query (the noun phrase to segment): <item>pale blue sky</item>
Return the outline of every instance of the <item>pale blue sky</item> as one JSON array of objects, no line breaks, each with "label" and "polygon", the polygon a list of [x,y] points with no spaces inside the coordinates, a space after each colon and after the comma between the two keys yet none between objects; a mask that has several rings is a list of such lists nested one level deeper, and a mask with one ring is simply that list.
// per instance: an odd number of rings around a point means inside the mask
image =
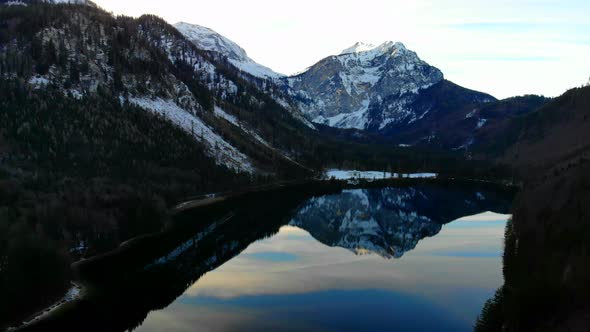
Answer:
[{"label": "pale blue sky", "polygon": [[286,1],[268,0],[209,0],[205,1],[175,0],[94,0],[101,6],[114,13],[136,16],[146,13],[159,15],[171,23],[184,21],[209,27],[240,44],[253,59],[281,73],[289,74],[302,70],[329,55],[336,54],[357,41],[380,43],[386,40],[401,41],[426,61],[442,70],[446,78],[467,87],[490,93],[500,98],[529,93],[557,96],[567,89],[587,83],[590,72],[590,0],[492,1],[470,0],[345,0],[333,1],[311,0]]}]

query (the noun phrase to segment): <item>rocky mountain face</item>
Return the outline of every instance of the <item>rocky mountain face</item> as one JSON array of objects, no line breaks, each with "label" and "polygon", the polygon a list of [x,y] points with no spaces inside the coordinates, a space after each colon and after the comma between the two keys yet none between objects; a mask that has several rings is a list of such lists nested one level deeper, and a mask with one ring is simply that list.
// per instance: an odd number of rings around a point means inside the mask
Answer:
[{"label": "rocky mountain face", "polygon": [[[302,111],[314,122],[340,128],[373,129],[382,129],[391,124],[403,122],[413,122],[419,119],[422,114],[415,114],[406,107],[413,102],[421,91],[443,80],[443,73],[419,59],[415,53],[407,49],[400,43],[386,42],[378,46],[374,46],[358,43],[346,49],[339,55],[326,58],[311,67],[301,74],[286,79],[286,83],[292,91],[292,95],[298,100]],[[379,107],[379,112],[374,111]]]},{"label": "rocky mountain face", "polygon": [[[419,58],[417,54],[400,43],[386,42],[377,46],[362,43],[358,43],[344,50],[341,54],[325,58],[298,75],[281,79],[284,89],[305,116],[314,123],[336,128],[361,130],[384,137],[388,142],[403,146],[425,146],[438,147],[447,150],[470,150],[476,141],[479,130],[516,115],[534,111],[548,101],[543,97],[528,96],[500,101],[487,94],[467,89],[446,80],[442,72]],[[506,112],[489,112],[493,109]]]},{"label": "rocky mountain face", "polygon": [[415,248],[418,242],[424,238],[436,235],[444,224],[469,214],[474,214],[491,210],[506,211],[509,204],[494,193],[485,191],[475,192],[452,190],[452,194],[434,187],[420,186],[422,187],[404,188],[363,189],[346,190],[339,194],[313,198],[301,206],[289,224],[305,229],[315,238],[326,245],[346,248],[358,254],[374,253],[386,258],[400,258],[406,252]]},{"label": "rocky mountain face", "polygon": [[[405,147],[416,146],[425,146],[441,148],[448,151],[463,151],[467,154],[485,142],[483,133],[488,132],[488,128],[496,128],[502,123],[535,111],[551,100],[540,96],[526,96],[497,100],[491,95],[465,88],[445,79],[441,71],[420,59],[416,53],[409,50],[400,43],[387,42],[377,46],[358,43],[346,49],[339,55],[325,58],[299,75],[282,79],[285,91],[307,118],[315,123],[334,128],[361,130],[382,137],[384,141]],[[354,136],[363,136],[358,131]]]}]

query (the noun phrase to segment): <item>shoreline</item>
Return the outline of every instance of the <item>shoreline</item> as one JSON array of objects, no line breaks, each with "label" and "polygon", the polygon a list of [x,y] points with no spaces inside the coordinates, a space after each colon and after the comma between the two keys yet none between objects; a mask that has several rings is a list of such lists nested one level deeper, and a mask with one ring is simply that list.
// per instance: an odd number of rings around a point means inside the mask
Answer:
[{"label": "shoreline", "polygon": [[73,302],[80,299],[84,297],[86,293],[86,287],[81,283],[77,281],[70,281],[70,287],[62,297],[57,301],[41,310],[40,310],[24,319],[21,324],[7,327],[5,331],[11,332],[13,331],[17,331],[25,327],[52,315],[56,311],[60,309],[64,305]]},{"label": "shoreline", "polygon": [[[257,194],[265,194],[287,190],[294,190],[298,188],[309,188],[310,195],[323,195],[346,189],[383,188],[391,186],[408,186],[422,184],[483,184],[514,191],[518,191],[518,186],[511,185],[504,182],[479,179],[447,178],[443,177],[431,178],[401,178],[374,179],[362,179],[358,181],[327,179],[310,179],[298,181],[282,182],[223,193],[208,194],[195,197],[177,204],[169,209],[170,216],[177,215],[187,211],[202,209],[214,206]],[[158,232],[145,234],[132,238],[120,243],[118,247],[110,251],[74,262],[71,266],[72,272],[79,277],[72,281],[72,286],[61,299],[51,305],[31,315],[18,326],[9,327],[6,331],[18,331],[31,325],[52,317],[61,308],[66,304],[85,299],[89,294],[88,289],[93,282],[79,276],[80,265],[84,266],[107,259],[120,256],[170,233],[177,226],[174,222],[169,228],[164,228]],[[66,300],[67,296],[72,289],[79,289],[74,298]]]}]

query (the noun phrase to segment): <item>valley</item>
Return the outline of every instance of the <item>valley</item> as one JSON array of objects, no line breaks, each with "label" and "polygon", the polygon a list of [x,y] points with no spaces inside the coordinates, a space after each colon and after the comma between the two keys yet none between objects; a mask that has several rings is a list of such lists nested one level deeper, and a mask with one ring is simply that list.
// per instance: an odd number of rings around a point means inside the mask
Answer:
[{"label": "valley", "polygon": [[[0,6],[0,327],[21,326],[24,331],[76,330],[121,331],[159,326],[151,313],[195,299],[184,293],[207,273],[242,260],[250,245],[288,245],[282,237],[294,229],[327,260],[317,263],[330,265],[334,259],[396,272],[379,259],[406,264],[406,256],[450,225],[463,225],[460,218],[493,211],[506,215],[493,234],[505,227],[503,262],[480,260],[484,268],[503,264],[503,280],[477,288],[478,298],[490,298],[480,316],[461,321],[439,317],[433,306],[429,312],[449,330],[504,331],[578,331],[590,325],[586,308],[588,194],[587,163],[590,158],[590,85],[574,86],[559,96],[522,95],[503,99],[453,83],[444,72],[398,41],[358,42],[336,54],[327,55],[297,74],[281,74],[254,60],[241,45],[207,27],[185,22],[173,23],[155,15],[128,16],[115,14],[90,1],[2,0]],[[74,281],[85,285],[84,295],[30,325],[22,321],[62,299]],[[283,298],[293,311],[300,298]],[[473,232],[458,238],[463,241],[486,234]],[[337,254],[323,247],[346,249],[349,256]],[[230,305],[207,298],[198,298],[215,306]],[[325,302],[330,313],[331,298],[313,294]],[[304,253],[294,249],[278,259]],[[333,280],[335,285],[355,283],[351,280]],[[363,293],[372,304],[379,295]],[[107,319],[111,325],[87,325]],[[386,302],[397,309],[397,297]],[[274,328],[288,330],[282,321]],[[468,252],[479,252],[475,244]]]}]

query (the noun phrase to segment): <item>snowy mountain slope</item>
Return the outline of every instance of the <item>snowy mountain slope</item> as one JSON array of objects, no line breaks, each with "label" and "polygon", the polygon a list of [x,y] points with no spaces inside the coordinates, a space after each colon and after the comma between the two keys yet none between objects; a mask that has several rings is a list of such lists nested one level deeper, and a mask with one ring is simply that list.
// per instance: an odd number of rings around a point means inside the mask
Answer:
[{"label": "snowy mountain slope", "polygon": [[[259,65],[251,61],[243,49],[228,39],[207,28],[180,22],[175,27],[200,48],[216,52],[226,57],[231,64],[255,76],[263,78],[274,77],[273,81],[257,81],[247,75],[242,77],[257,86],[262,91],[291,112],[292,116],[314,129],[314,123],[345,129],[351,128],[370,131],[392,139],[397,143],[408,145],[441,145],[449,149],[469,146],[476,131],[489,123],[479,117],[471,128],[470,121],[459,121],[465,118],[467,110],[472,110],[495,100],[492,96],[463,88],[445,80],[441,71],[421,60],[416,53],[409,50],[401,43],[387,42],[377,45],[358,42],[337,55],[322,60],[302,73],[289,77],[280,77],[261,74]],[[440,131],[437,126],[440,121],[451,126],[455,124],[465,127],[456,137]],[[450,97],[445,99],[438,91],[443,91]],[[245,64],[255,65],[255,70],[248,69]]]},{"label": "snowy mountain slope", "polygon": [[[30,83],[38,86],[45,85],[49,82],[70,86],[67,92],[78,96],[96,92],[100,84],[116,81],[115,73],[120,74],[121,88],[126,100],[149,111],[157,113],[177,125],[203,144],[207,152],[216,162],[238,172],[252,173],[255,169],[247,156],[221,137],[212,125],[206,125],[198,114],[206,111],[206,100],[199,100],[181,78],[167,71],[164,55],[174,64],[179,58],[177,50],[180,43],[162,32],[158,33],[159,39],[157,43],[150,32],[155,32],[156,25],[146,19],[139,26],[138,37],[152,43],[159,50],[164,52],[161,59],[157,55],[150,59],[145,56],[150,53],[149,49],[136,49],[128,54],[127,61],[132,62],[136,59],[160,68],[161,74],[157,75],[119,71],[103,56],[109,51],[98,48],[90,47],[85,60],[90,62],[88,74],[79,78],[79,83],[71,82],[67,73],[62,73],[59,68],[51,68],[46,75],[33,78]],[[204,80],[208,79],[212,81],[206,87],[225,99],[237,92],[237,86],[230,80],[216,73],[215,65],[195,52],[187,51],[181,56],[193,66],[196,75]],[[41,31],[39,35],[43,40],[50,41],[57,45],[63,42],[59,41],[66,33],[62,28],[52,27]],[[75,37],[71,39],[63,45],[70,57],[80,57],[74,49]],[[79,15],[82,26],[90,26],[92,19]],[[103,36],[98,40],[105,45],[110,42],[108,36]],[[70,64],[69,72],[73,70],[75,64]]]},{"label": "snowy mountain slope", "polygon": [[198,47],[203,50],[219,52],[227,57],[231,63],[239,69],[254,76],[262,78],[276,78],[284,76],[271,70],[271,69],[257,63],[248,56],[245,50],[235,43],[227,38],[208,28],[193,24],[182,22],[173,24],[181,33]]},{"label": "snowy mountain slope", "polygon": [[[292,127],[294,123],[289,124],[285,123],[286,118],[284,113],[289,113],[291,117],[288,121],[296,121],[295,127],[303,126],[313,129],[313,125],[286,101],[279,88],[267,77],[263,78],[242,74],[231,59],[243,63],[250,61],[244,50],[231,41],[207,28],[198,27],[192,30],[192,37],[202,34],[209,37],[199,38],[206,49],[223,49],[223,52],[213,51],[208,51],[204,53],[197,43],[180,31],[178,35],[166,29],[160,30],[151,26],[145,26],[151,33],[146,36],[156,47],[164,49],[171,63],[185,62],[195,70],[209,90],[219,99],[217,104],[229,104],[234,111],[237,104],[244,111],[244,104],[252,111],[264,109],[268,107],[275,110],[268,112],[260,112],[256,115],[251,117],[241,117],[240,123],[236,127],[239,131],[245,133],[255,144],[259,144],[277,154],[289,163],[307,169],[304,165],[294,160],[292,151],[295,147],[291,145],[286,147],[277,137],[281,135],[275,129],[263,131],[253,128],[260,127],[262,113],[269,117],[264,121],[277,124],[277,122]],[[269,137],[273,137],[273,144],[269,144]],[[292,140],[292,136],[284,136],[288,140]],[[297,134],[304,135],[303,131]]]},{"label": "snowy mountain slope", "polygon": [[204,123],[200,118],[190,113],[176,105],[173,101],[169,100],[141,98],[130,98],[130,102],[145,109],[161,115],[170,120],[191,135],[197,140],[205,145],[207,151],[219,164],[241,172],[253,173],[255,169],[250,160],[250,158],[226,141],[209,126]]},{"label": "snowy mountain slope", "polygon": [[289,94],[284,92],[284,88],[278,79],[286,76],[275,72],[251,59],[247,54],[245,50],[234,42],[209,28],[183,22],[179,22],[174,25],[181,34],[182,34],[198,48],[206,51],[213,52],[212,57],[220,63],[227,61],[233,67],[240,71],[240,77],[259,89],[259,91],[270,97],[284,108],[289,111],[291,115],[309,128],[315,129],[314,124],[300,112],[299,105],[294,102]]},{"label": "snowy mountain slope", "polygon": [[[314,122],[340,128],[368,129],[374,127],[381,129],[391,123],[406,121],[416,121],[419,116],[410,111],[407,107],[421,91],[443,80],[443,74],[437,69],[420,60],[416,54],[408,49],[401,43],[394,43],[389,41],[377,46],[358,43],[346,49],[339,55],[325,58],[301,74],[285,79],[292,94],[299,102],[302,111]],[[381,110],[380,119],[369,113],[370,108],[377,108]],[[397,96],[395,101],[384,102],[389,96]]]},{"label": "snowy mountain slope", "polygon": [[[298,75],[281,79],[287,94],[291,96],[303,114],[312,122],[334,128],[363,130],[379,136],[389,142],[404,146],[425,145],[442,147],[448,150],[461,148],[471,145],[476,132],[492,123],[488,119],[477,116],[470,118],[468,114],[489,104],[496,102],[495,98],[487,94],[463,88],[445,79],[442,72],[419,58],[416,53],[406,48],[402,43],[388,41],[378,45],[373,45],[359,42],[343,50],[340,54],[325,58]],[[462,129],[454,132],[454,126]]]},{"label": "snowy mountain slope", "polygon": [[[0,52],[0,58],[26,59],[23,66],[8,66],[8,72],[21,77],[36,89],[56,88],[77,98],[109,94],[122,103],[128,102],[164,117],[195,138],[195,144],[201,145],[209,156],[217,163],[237,172],[273,174],[277,172],[298,172],[294,169],[307,169],[292,156],[301,155],[297,141],[289,131],[304,136],[305,125],[265,94],[256,86],[243,79],[238,70],[228,65],[226,59],[199,48],[176,29],[158,17],[147,15],[139,18],[115,17],[95,7],[67,6],[56,6],[45,10],[62,20],[44,21],[30,35],[29,43],[9,43]],[[235,126],[227,123],[214,114],[215,105],[222,105],[227,114],[235,117],[239,123]],[[15,22],[33,19],[42,12],[26,10],[12,13]],[[19,34],[20,24],[13,24],[2,31],[8,36]],[[41,51],[32,54],[30,44]],[[22,68],[30,65],[23,74]]]},{"label": "snowy mountain slope", "polygon": [[346,54],[363,52],[372,50],[376,48],[377,46],[373,44],[361,42],[356,43],[350,47],[343,50],[340,54],[341,55]]}]

